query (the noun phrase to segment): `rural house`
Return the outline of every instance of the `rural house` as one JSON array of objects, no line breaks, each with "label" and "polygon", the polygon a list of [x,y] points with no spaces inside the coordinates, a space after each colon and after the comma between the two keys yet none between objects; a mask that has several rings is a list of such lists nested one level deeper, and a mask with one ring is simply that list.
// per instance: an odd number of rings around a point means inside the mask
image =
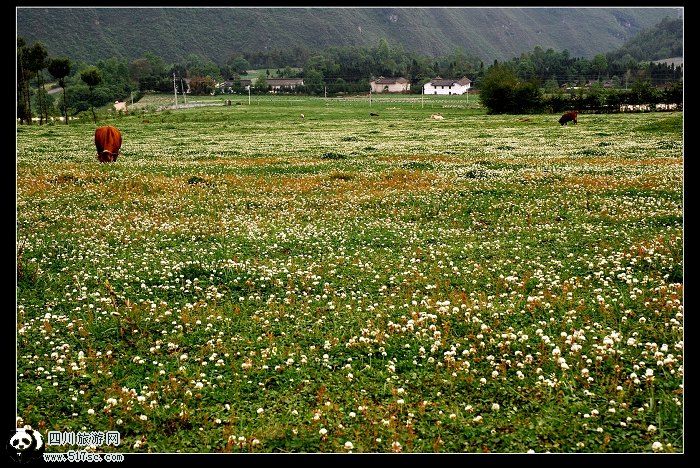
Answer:
[{"label": "rural house", "polygon": [[215,86],[217,90],[220,90],[220,92],[229,94],[233,92],[233,87],[235,86],[235,82],[232,80],[226,80],[226,81],[219,83],[218,82]]},{"label": "rural house", "polygon": [[[217,84],[216,83],[216,88],[223,93],[229,94],[233,93],[236,86],[237,80],[230,79]],[[252,80],[248,79],[240,79],[240,87],[247,91],[248,91],[252,84]]]},{"label": "rural house", "polygon": [[303,78],[269,78],[265,80],[270,88],[271,92],[275,93],[281,91],[289,91],[295,89],[296,86],[304,86]]},{"label": "rural house", "polygon": [[406,92],[410,90],[410,82],[406,79],[402,77],[394,78],[389,78],[379,77],[378,79],[370,81],[371,91],[377,93],[381,93],[386,92],[391,93]]},{"label": "rural house", "polygon": [[471,87],[471,80],[465,77],[459,80],[451,79],[444,79],[438,76],[424,85],[424,94],[451,95],[460,95],[466,93]]}]

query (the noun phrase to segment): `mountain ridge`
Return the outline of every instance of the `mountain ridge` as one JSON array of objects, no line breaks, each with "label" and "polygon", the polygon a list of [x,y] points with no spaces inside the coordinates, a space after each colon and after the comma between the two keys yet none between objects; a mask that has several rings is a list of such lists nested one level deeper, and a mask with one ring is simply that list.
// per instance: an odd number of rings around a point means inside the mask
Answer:
[{"label": "mountain ridge", "polygon": [[394,7],[372,8],[261,8],[103,7],[99,8],[17,7],[17,33],[29,42],[42,41],[52,56],[65,55],[73,60],[91,62],[111,57],[134,59],[149,51],[172,63],[191,53],[196,53],[221,64],[234,53],[267,51],[293,46],[321,49],[329,46],[354,45],[375,46],[382,37],[393,47],[400,44],[405,50],[431,56],[450,54],[458,48],[485,61],[510,59],[537,46],[559,50],[567,49],[572,56],[590,57],[615,50],[640,31],[656,24],[666,16],[676,20],[683,12],[678,8],[555,8],[551,7],[481,8],[402,8]]}]

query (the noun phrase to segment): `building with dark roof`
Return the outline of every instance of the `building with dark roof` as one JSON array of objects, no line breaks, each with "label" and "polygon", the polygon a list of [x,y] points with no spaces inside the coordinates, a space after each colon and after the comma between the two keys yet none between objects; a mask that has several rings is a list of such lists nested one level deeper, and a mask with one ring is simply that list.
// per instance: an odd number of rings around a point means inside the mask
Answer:
[{"label": "building with dark roof", "polygon": [[451,95],[460,95],[466,93],[471,87],[471,81],[466,77],[459,79],[444,79],[438,76],[424,85],[423,90],[424,94]]},{"label": "building with dark roof", "polygon": [[406,92],[410,90],[410,82],[406,78],[400,77],[386,78],[381,76],[377,79],[370,81],[371,91],[377,93],[393,93]]}]

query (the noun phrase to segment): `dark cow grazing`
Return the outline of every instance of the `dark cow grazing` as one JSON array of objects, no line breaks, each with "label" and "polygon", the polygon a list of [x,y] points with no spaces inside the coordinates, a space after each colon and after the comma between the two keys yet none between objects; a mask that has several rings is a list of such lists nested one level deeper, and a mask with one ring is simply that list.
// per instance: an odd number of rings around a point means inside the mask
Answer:
[{"label": "dark cow grazing", "polygon": [[377,113],[370,112],[370,116],[379,116],[379,114]]},{"label": "dark cow grazing", "polygon": [[111,162],[116,162],[122,142],[122,137],[120,132],[117,128],[110,126],[104,126],[96,129],[95,134],[95,142],[98,160],[102,163]]},{"label": "dark cow grazing", "polygon": [[572,112],[567,112],[563,114],[559,120],[560,125],[566,125],[571,121],[575,124],[577,124],[577,114],[579,114],[575,111],[570,111]]}]

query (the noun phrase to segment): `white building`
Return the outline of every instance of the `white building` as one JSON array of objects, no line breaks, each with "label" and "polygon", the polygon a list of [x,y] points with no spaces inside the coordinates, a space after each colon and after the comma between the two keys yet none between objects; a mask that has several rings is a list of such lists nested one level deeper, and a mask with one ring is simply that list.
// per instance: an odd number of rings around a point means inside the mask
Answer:
[{"label": "white building", "polygon": [[280,91],[290,91],[295,89],[295,87],[304,85],[303,79],[299,78],[267,78],[266,80],[267,84],[270,88],[271,92],[276,93]]},{"label": "white building", "polygon": [[443,79],[439,76],[424,85],[424,94],[449,95],[460,95],[466,93],[471,87],[471,80],[465,77],[459,80],[449,79]]},{"label": "white building", "polygon": [[389,78],[379,77],[379,78],[370,82],[372,92],[377,93],[381,93],[386,92],[391,93],[406,92],[410,90],[410,82],[406,79],[402,77],[396,78]]}]

